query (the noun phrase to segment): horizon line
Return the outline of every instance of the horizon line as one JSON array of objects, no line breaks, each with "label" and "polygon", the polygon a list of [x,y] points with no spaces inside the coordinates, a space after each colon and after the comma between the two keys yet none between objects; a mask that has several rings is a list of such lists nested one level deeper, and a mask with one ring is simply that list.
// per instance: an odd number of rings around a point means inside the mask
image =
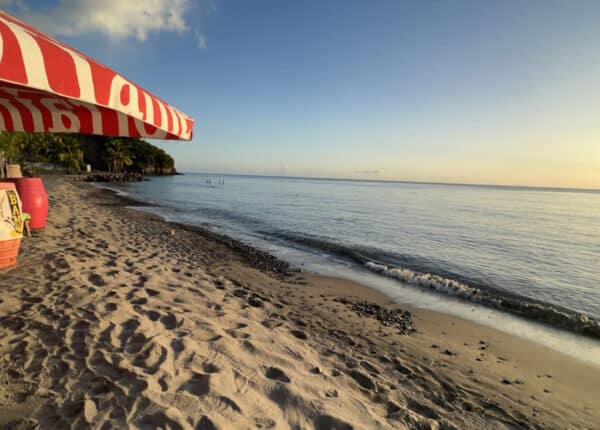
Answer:
[{"label": "horizon line", "polygon": [[444,182],[408,180],[378,179],[337,178],[332,177],[302,176],[280,175],[258,174],[228,173],[221,173],[194,171],[186,171],[177,172],[184,175],[188,174],[213,175],[247,177],[270,178],[295,179],[334,181],[363,182],[390,183],[397,183],[423,185],[450,186],[457,186],[495,188],[511,188],[527,190],[572,192],[600,193],[600,188],[584,188],[557,186],[523,185],[492,184],[478,183]]}]

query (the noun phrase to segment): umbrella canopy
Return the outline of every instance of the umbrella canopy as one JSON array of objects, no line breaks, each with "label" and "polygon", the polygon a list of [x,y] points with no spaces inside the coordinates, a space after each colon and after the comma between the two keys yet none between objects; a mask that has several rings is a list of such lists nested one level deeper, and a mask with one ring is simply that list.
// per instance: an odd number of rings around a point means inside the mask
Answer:
[{"label": "umbrella canopy", "polygon": [[0,10],[0,131],[48,132],[93,134],[111,136],[119,136],[191,140],[194,121],[189,117],[115,72],[62,43]]}]

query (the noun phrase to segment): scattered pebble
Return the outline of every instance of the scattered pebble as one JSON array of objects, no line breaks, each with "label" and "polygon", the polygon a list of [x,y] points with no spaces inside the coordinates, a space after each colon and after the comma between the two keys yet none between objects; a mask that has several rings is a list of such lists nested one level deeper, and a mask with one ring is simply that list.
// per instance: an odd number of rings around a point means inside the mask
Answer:
[{"label": "scattered pebble", "polygon": [[399,334],[404,335],[412,333],[416,331],[412,326],[412,316],[411,312],[398,309],[387,309],[377,304],[368,302],[353,302],[345,298],[336,298],[335,301],[348,305],[350,305],[351,309],[361,317],[369,317],[377,319],[381,324],[387,327],[399,327]]}]

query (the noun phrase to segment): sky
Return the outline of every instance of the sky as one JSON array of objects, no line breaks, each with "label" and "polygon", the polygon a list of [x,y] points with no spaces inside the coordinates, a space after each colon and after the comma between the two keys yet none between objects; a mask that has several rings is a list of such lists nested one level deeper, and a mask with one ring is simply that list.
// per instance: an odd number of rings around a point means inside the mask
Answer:
[{"label": "sky", "polygon": [[48,0],[0,0],[0,7],[91,56],[175,106],[196,120],[192,142],[157,142],[175,158],[178,170],[200,172],[569,187],[600,188],[600,1],[452,1],[220,0]]}]

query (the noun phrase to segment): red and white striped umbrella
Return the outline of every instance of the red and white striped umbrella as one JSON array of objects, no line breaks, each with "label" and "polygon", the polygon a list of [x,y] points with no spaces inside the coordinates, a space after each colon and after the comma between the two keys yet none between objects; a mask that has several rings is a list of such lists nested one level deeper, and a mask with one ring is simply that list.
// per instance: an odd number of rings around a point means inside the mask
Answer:
[{"label": "red and white striped umbrella", "polygon": [[0,10],[0,131],[53,132],[188,140],[192,139],[193,120],[189,117],[120,75],[75,50]]}]

